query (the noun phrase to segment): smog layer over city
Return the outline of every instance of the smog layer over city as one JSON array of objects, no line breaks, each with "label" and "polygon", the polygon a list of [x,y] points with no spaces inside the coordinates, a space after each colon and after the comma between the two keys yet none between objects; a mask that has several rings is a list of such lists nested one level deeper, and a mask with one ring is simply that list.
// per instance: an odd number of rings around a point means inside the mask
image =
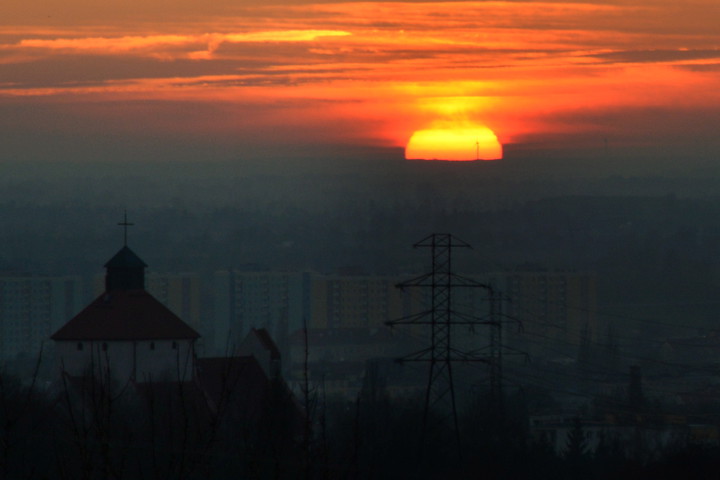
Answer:
[{"label": "smog layer over city", "polygon": [[257,0],[180,1],[4,0],[0,13],[0,479],[399,479],[663,479],[720,477],[720,5],[716,0],[427,1]]}]

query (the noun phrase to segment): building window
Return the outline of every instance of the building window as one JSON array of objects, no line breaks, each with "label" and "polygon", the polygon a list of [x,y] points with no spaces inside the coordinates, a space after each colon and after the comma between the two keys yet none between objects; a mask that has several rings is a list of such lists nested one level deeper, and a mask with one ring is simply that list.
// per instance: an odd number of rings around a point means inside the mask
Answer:
[{"label": "building window", "polygon": [[176,341],[173,341],[172,344],[172,348],[173,350],[177,350],[178,349],[178,345]]},{"label": "building window", "polygon": [[155,350],[155,344],[154,342],[150,342],[150,350]]},{"label": "building window", "polygon": [[82,342],[78,342],[76,347],[78,351],[82,351],[83,349],[83,344]]},{"label": "building window", "polygon": [[104,342],[102,345],[102,351],[106,352],[108,350],[108,346],[107,343]]}]

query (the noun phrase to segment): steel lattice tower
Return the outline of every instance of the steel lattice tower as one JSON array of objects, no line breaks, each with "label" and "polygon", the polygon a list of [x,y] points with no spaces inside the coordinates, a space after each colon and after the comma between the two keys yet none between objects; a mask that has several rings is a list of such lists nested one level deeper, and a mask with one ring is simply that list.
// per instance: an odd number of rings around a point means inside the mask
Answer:
[{"label": "steel lattice tower", "polygon": [[[419,287],[430,289],[431,304],[429,309],[397,320],[386,322],[387,326],[406,325],[427,325],[430,329],[430,343],[428,347],[399,359],[400,362],[429,362],[429,367],[423,418],[423,444],[428,424],[428,416],[431,411],[441,411],[448,414],[458,443],[458,454],[460,444],[455,392],[453,381],[453,362],[483,362],[490,366],[491,395],[499,400],[501,393],[500,347],[501,335],[499,331],[501,324],[497,316],[496,296],[490,286],[452,273],[452,252],[454,248],[471,248],[470,245],[449,234],[432,234],[414,245],[415,248],[430,248],[432,253],[432,271],[397,285],[398,288]],[[491,342],[489,355],[478,356],[479,351],[473,352],[463,352],[453,347],[453,327],[462,325],[468,326],[481,325],[489,325],[491,329]],[[488,314],[484,317],[471,316],[453,310],[452,295],[453,289],[459,287],[481,288],[487,291],[489,307]],[[445,408],[439,409],[439,404],[447,402]]]}]

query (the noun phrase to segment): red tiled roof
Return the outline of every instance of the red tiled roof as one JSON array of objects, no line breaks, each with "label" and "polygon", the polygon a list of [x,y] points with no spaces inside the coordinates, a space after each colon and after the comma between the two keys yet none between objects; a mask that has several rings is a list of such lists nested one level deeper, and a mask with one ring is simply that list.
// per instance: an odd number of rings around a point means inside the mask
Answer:
[{"label": "red tiled roof", "polygon": [[226,410],[226,414],[236,422],[240,421],[244,424],[252,424],[264,428],[262,424],[268,420],[268,415],[284,418],[287,423],[283,426],[295,435],[301,435],[305,424],[302,409],[283,380],[279,382],[268,379],[259,363],[252,355],[220,358],[199,358],[196,363],[198,383],[206,393],[216,411]]},{"label": "red tiled roof", "polygon": [[241,357],[205,358],[198,358],[196,364],[198,381],[216,408],[220,407],[223,402],[232,402],[238,404],[248,413],[256,413],[260,411],[268,392],[269,382],[261,367],[253,356],[240,356]]},{"label": "red tiled roof", "polygon": [[168,339],[197,339],[200,335],[151,295],[143,290],[105,292],[51,336],[52,340],[145,340]]}]

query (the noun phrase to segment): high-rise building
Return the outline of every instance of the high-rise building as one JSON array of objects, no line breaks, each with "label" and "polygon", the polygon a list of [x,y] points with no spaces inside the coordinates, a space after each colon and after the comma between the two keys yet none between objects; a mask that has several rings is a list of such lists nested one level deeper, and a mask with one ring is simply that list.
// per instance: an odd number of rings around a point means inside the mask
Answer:
[{"label": "high-rise building", "polygon": [[403,315],[403,293],[395,287],[399,278],[392,276],[348,275],[314,275],[309,276],[310,302],[312,315],[309,320],[309,327],[316,329],[355,329],[359,328],[372,329],[383,327],[386,321]]},{"label": "high-rise building", "polygon": [[20,354],[37,355],[50,334],[82,307],[82,283],[79,277],[68,276],[64,277],[54,277],[19,275],[1,275],[0,280],[0,358],[6,360],[11,359]]},{"label": "high-rise building", "polygon": [[[502,314],[503,330],[502,344],[513,349],[518,353],[526,353],[533,357],[576,356],[581,346],[597,342],[602,330],[596,315],[596,290],[595,277],[593,273],[558,270],[524,269],[520,270],[492,272],[485,274],[464,274],[463,276],[484,285],[492,287],[493,297],[487,289],[462,286],[452,289],[452,311],[459,320],[475,321],[480,323],[473,326],[457,326],[454,330],[453,342],[458,348],[475,349],[480,345],[490,346],[492,325],[483,326],[482,322],[491,320],[491,315]],[[419,312],[423,305],[430,305],[431,289],[419,289],[420,300],[415,300],[414,312]],[[463,285],[467,282],[458,281],[458,285]]]},{"label": "high-rise building", "polygon": [[521,343],[520,347],[531,354],[554,355],[561,352],[576,352],[584,342],[596,342],[601,333],[596,314],[596,286],[594,274],[589,273],[565,271],[537,271],[526,271],[505,272],[496,276],[501,289],[508,299],[506,303],[506,314],[521,324],[522,328],[508,329],[512,339]]},{"label": "high-rise building", "polygon": [[[237,345],[252,328],[266,328],[276,340],[281,351],[287,353],[289,335],[305,326],[313,331],[359,329],[373,330],[385,328],[385,322],[426,311],[431,303],[431,289],[408,288],[403,290],[394,287],[407,277],[363,275],[325,274],[310,272],[282,272],[228,270],[215,273],[215,312],[213,353],[220,354]],[[492,287],[496,293],[502,294],[506,325],[503,343],[532,355],[550,355],[550,349],[576,352],[582,342],[596,341],[600,331],[596,317],[595,278],[591,273],[561,271],[523,270],[465,276]],[[488,319],[491,313],[488,292],[482,288],[455,288],[452,294],[452,308],[455,314],[479,320]],[[490,326],[457,327],[455,342],[462,347],[477,348],[490,342]],[[417,326],[403,331],[415,337],[424,335],[425,330]]]},{"label": "high-rise building", "polygon": [[231,354],[240,344],[243,338],[254,328],[265,328],[274,338],[283,351],[289,332],[302,328],[304,319],[309,319],[307,273],[273,272],[252,272],[237,270],[217,271],[214,276],[214,305],[215,321],[212,330],[212,345],[206,345],[210,352],[219,355]]},{"label": "high-rise building", "polygon": [[200,330],[203,326],[201,324],[201,287],[200,276],[195,273],[162,273],[150,271],[146,276],[146,288],[148,292],[196,330]]},{"label": "high-rise building", "polygon": [[392,276],[351,275],[328,275],[311,272],[285,272],[226,270],[215,273],[215,315],[213,348],[218,355],[235,345],[253,328],[265,328],[272,334],[281,350],[286,351],[288,335],[306,326],[311,329],[371,329],[384,328],[384,322],[403,315],[408,308],[406,296],[394,286],[399,278]]}]

